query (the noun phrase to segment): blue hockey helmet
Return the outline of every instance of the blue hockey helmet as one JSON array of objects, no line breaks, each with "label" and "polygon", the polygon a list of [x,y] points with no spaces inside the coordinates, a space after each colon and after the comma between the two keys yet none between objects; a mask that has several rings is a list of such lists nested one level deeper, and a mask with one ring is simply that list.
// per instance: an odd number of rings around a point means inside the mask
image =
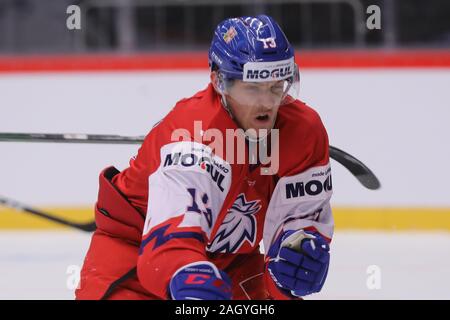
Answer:
[{"label": "blue hockey helmet", "polygon": [[294,51],[288,40],[278,24],[270,16],[260,15],[256,17],[243,17],[227,19],[220,23],[215,30],[209,52],[209,65],[212,71],[217,71],[224,80],[237,79],[250,82],[259,82],[285,80],[285,97],[297,98],[299,81],[298,68],[294,60]]}]

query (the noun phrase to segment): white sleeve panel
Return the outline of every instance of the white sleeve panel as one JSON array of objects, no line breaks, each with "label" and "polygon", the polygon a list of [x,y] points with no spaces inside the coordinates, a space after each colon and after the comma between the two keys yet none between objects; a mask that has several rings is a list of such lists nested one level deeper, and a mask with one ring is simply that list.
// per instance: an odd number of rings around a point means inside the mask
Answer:
[{"label": "white sleeve panel", "polygon": [[328,165],[311,168],[299,174],[292,176],[280,178],[272,195],[266,215],[263,238],[264,246],[268,250],[278,234],[281,230],[296,230],[310,227],[314,227],[323,235],[331,239],[333,234],[334,224],[331,210],[330,201],[332,193],[331,168],[329,162]]},{"label": "white sleeve panel", "polygon": [[231,181],[231,166],[222,159],[214,155],[209,147],[195,142],[175,142],[161,147],[161,163],[159,167],[149,178],[149,194],[147,215],[144,230],[144,235],[154,226],[174,217],[185,215],[179,227],[200,226],[209,237],[213,227],[230,187]]}]

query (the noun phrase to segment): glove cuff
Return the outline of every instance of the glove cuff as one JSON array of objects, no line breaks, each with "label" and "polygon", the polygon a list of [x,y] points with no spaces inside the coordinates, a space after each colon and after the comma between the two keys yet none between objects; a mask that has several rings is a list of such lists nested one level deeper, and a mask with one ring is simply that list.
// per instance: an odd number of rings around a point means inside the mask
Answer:
[{"label": "glove cuff", "polygon": [[[181,299],[185,299],[183,297],[186,292],[196,293],[192,296],[192,299],[214,299],[221,297],[220,299],[231,299],[231,280],[225,272],[218,269],[214,264],[209,261],[197,261],[183,266],[174,273],[169,284],[169,293],[172,299],[175,300],[180,299],[179,292],[185,292],[181,295]],[[195,296],[199,294],[199,298]]]},{"label": "glove cuff", "polygon": [[275,282],[274,276],[273,276],[268,268],[268,263],[270,262],[266,262],[264,275],[264,279],[265,285],[270,297],[270,299],[277,300],[304,300],[300,297],[299,297],[292,295],[290,291],[282,288],[278,286]]}]

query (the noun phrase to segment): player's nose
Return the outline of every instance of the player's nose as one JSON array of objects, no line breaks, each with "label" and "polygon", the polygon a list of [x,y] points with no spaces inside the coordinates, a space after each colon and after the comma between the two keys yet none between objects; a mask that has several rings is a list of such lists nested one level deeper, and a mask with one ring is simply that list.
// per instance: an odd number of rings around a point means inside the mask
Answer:
[{"label": "player's nose", "polygon": [[275,103],[274,99],[270,98],[259,99],[259,106],[260,112],[271,112],[275,107]]},{"label": "player's nose", "polygon": [[274,98],[269,95],[261,95],[258,102],[260,109],[261,112],[270,112],[275,108],[276,104],[276,102]]}]

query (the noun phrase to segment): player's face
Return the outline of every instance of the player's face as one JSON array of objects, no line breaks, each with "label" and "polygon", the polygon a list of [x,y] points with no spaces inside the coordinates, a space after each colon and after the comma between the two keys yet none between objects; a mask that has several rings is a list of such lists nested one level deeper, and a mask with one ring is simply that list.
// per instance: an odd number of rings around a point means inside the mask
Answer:
[{"label": "player's face", "polygon": [[245,130],[254,129],[258,134],[260,129],[264,129],[269,130],[273,128],[281,101],[283,96],[284,86],[284,81],[275,81],[255,83],[256,82],[246,82],[239,80],[235,80],[232,85],[227,88],[226,98],[228,105],[241,128]]}]

